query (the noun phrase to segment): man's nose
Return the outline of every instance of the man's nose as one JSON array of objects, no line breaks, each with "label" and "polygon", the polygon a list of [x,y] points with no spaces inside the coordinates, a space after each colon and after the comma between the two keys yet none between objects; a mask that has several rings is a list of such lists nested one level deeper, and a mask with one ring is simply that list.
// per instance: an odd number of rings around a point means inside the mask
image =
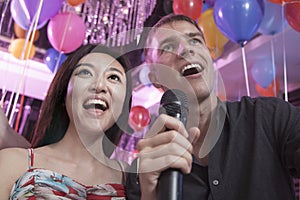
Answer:
[{"label": "man's nose", "polygon": [[178,50],[178,54],[180,57],[184,57],[193,56],[195,54],[194,50],[189,46],[191,45],[185,44],[180,44]]}]

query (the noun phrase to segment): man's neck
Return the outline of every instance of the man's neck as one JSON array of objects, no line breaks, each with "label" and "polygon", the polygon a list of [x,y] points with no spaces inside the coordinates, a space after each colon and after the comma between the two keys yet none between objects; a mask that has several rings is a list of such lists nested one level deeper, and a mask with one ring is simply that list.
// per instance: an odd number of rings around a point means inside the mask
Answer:
[{"label": "man's neck", "polygon": [[221,103],[215,95],[212,95],[211,97],[202,102],[199,106],[199,110],[200,116],[198,128],[200,129],[200,136],[195,145],[194,146],[194,153],[195,159],[204,165],[208,165],[208,155],[209,153],[213,148],[215,144],[220,136],[224,122],[226,112],[221,111],[221,109],[219,109],[218,102]]}]

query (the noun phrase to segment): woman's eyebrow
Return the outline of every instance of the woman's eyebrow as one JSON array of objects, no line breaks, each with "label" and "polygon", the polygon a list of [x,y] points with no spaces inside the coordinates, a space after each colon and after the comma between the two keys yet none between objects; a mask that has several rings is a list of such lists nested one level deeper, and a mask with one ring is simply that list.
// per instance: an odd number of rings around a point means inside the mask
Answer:
[{"label": "woman's eyebrow", "polygon": [[119,69],[115,67],[111,67],[107,70],[110,71],[114,71],[118,72],[123,75],[124,73]]},{"label": "woman's eyebrow", "polygon": [[95,66],[89,63],[80,63],[76,65],[75,68],[82,66],[87,66],[92,68],[96,67]]},{"label": "woman's eyebrow", "polygon": [[[95,68],[95,66],[93,64],[89,63],[80,63],[76,65],[76,68],[81,66],[85,66],[93,68]],[[106,71],[115,71],[123,75],[124,74],[121,70],[117,68],[112,66],[113,67],[109,67]]]}]

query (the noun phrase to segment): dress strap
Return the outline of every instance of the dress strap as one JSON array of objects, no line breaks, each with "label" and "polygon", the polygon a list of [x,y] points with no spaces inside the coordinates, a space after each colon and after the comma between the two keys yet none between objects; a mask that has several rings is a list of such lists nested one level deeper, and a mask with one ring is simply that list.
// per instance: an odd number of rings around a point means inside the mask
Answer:
[{"label": "dress strap", "polygon": [[117,162],[119,165],[121,169],[122,175],[122,184],[125,185],[126,183],[126,181],[125,168],[123,164],[120,160],[117,160]]},{"label": "dress strap", "polygon": [[28,165],[29,169],[32,169],[33,168],[34,160],[34,156],[33,149],[32,148],[28,148]]}]

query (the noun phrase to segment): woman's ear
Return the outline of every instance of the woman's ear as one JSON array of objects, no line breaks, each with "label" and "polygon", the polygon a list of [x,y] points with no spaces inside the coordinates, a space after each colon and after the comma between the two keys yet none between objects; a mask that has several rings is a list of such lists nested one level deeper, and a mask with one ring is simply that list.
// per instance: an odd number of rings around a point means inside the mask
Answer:
[{"label": "woman's ear", "polygon": [[150,71],[148,75],[149,79],[153,85],[157,88],[162,88],[162,85],[157,82],[159,81],[157,81],[155,73],[152,71]]}]

